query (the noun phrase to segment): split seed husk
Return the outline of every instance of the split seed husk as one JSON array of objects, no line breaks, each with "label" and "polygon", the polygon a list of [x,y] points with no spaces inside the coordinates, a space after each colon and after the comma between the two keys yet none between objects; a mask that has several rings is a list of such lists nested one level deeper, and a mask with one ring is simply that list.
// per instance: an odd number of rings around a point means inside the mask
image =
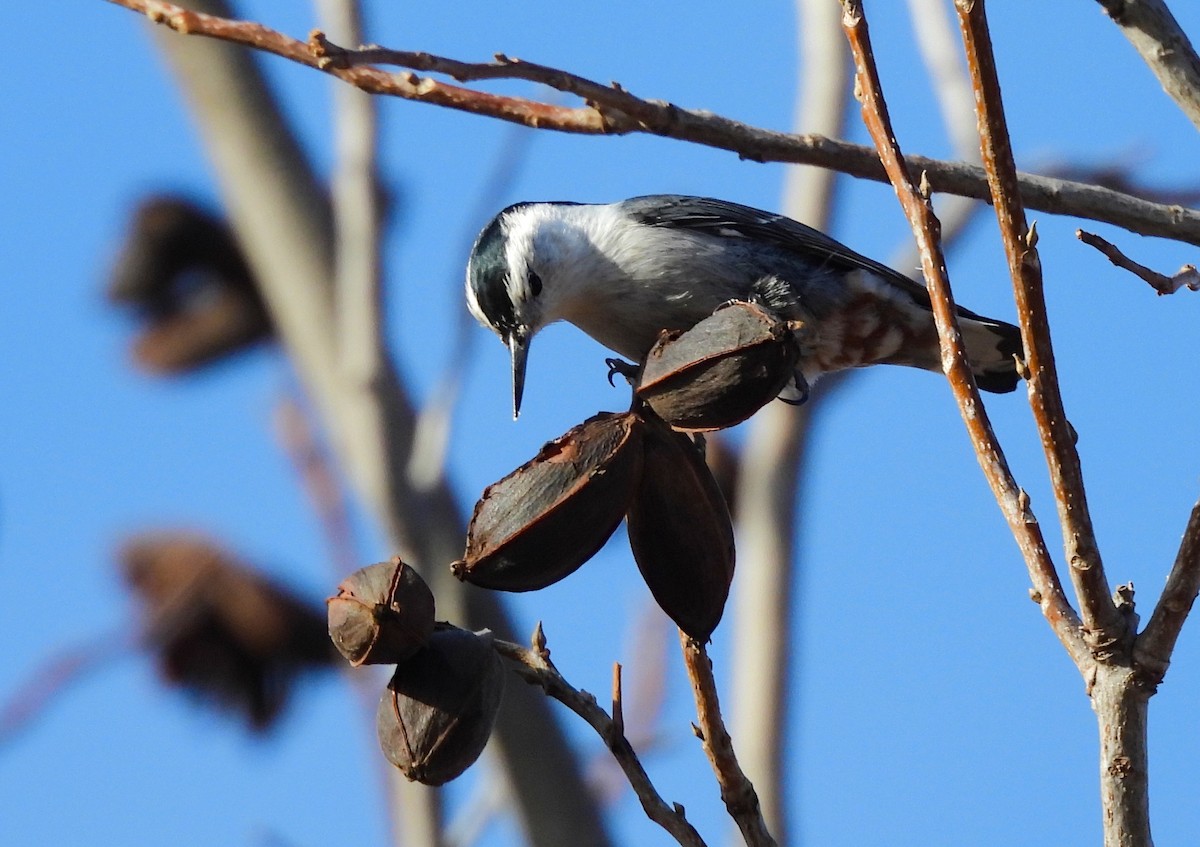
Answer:
[{"label": "split seed husk", "polygon": [[414,569],[396,557],[390,561],[374,564],[354,572],[339,585],[337,595],[327,600],[329,637],[353,667],[368,664],[395,664],[410,657],[425,644],[434,629],[435,607],[433,595],[424,581]]},{"label": "split seed husk", "polygon": [[471,519],[464,558],[451,564],[458,578],[486,588],[510,591],[527,591],[543,588],[572,573],[600,549],[618,525],[629,504],[641,464],[642,423],[634,412],[598,414],[543,447],[535,458],[484,491]]},{"label": "split seed husk", "polygon": [[637,394],[664,420],[677,429],[696,432],[723,429],[744,421],[777,396],[793,377],[801,351],[793,333],[798,329],[752,303],[739,302],[728,305],[683,333],[664,333],[648,355],[637,386]]}]

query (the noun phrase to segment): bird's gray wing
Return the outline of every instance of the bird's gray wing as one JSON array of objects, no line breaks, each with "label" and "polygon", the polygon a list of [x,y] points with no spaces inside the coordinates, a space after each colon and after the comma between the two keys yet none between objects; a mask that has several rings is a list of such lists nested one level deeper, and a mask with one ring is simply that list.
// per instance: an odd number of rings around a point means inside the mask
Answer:
[{"label": "bird's gray wing", "polygon": [[[749,239],[794,253],[810,263],[823,264],[848,271],[862,269],[884,278],[923,309],[931,310],[931,302],[926,289],[892,268],[861,255],[819,231],[787,217],[731,202],[709,198],[674,195],[647,195],[626,200],[618,205],[631,217],[643,225],[687,229],[721,237]],[[987,320],[959,307],[960,316]]]}]

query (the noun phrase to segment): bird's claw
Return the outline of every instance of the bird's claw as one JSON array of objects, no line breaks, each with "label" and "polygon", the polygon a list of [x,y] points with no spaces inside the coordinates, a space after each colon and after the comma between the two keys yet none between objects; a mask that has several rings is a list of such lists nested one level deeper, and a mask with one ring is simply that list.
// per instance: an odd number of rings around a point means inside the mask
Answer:
[{"label": "bird's claw", "polygon": [[638,365],[633,364],[617,358],[606,358],[605,362],[608,367],[608,371],[607,378],[611,386],[615,387],[614,376],[619,375],[625,378],[631,386],[634,382],[640,369]]},{"label": "bird's claw", "polygon": [[778,399],[790,405],[798,406],[804,404],[810,397],[810,388],[808,382],[800,371],[794,371],[792,382],[779,393]]}]

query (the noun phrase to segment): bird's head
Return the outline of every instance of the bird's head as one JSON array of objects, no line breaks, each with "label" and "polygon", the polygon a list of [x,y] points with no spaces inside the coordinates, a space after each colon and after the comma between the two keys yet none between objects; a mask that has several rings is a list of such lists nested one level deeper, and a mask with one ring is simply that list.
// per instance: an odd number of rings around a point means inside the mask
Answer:
[{"label": "bird's head", "polygon": [[532,338],[542,327],[562,317],[561,301],[562,286],[555,287],[567,251],[563,242],[576,236],[564,234],[561,209],[576,204],[554,203],[519,203],[504,209],[485,226],[473,245],[467,268],[466,299],[471,314],[482,324],[497,334],[509,349],[511,357],[514,419],[519,415],[529,346]]}]

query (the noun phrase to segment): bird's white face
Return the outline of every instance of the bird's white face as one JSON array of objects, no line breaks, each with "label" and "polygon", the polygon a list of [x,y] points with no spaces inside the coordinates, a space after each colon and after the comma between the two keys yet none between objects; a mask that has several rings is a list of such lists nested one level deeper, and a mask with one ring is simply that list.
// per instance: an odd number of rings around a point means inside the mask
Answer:
[{"label": "bird's white face", "polygon": [[466,297],[469,310],[480,323],[496,332],[507,343],[512,335],[522,335],[527,339],[558,316],[550,314],[546,306],[553,301],[553,297],[547,297],[543,280],[544,266],[537,251],[542,217],[532,212],[543,204],[520,206],[506,210],[490,223],[476,242],[468,267]]},{"label": "bird's white face", "polygon": [[540,225],[546,217],[534,212],[547,204],[526,204],[504,210],[486,227],[476,242],[468,267],[466,297],[469,310],[482,324],[498,334],[509,349],[512,359],[514,394],[514,417],[519,410],[528,346],[533,336],[546,324],[561,317],[550,307],[555,299],[546,289],[542,275],[545,264],[539,257]]}]

